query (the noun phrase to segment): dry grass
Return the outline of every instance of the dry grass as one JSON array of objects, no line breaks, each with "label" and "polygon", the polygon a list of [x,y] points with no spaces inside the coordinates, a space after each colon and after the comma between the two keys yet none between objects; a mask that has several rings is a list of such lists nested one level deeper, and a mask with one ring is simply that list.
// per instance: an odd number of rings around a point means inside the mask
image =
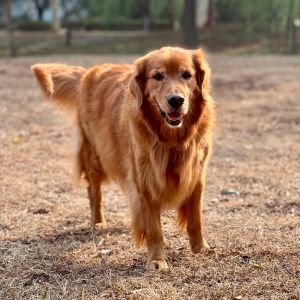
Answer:
[{"label": "dry grass", "polygon": [[[0,60],[0,236],[0,299],[274,299],[300,299],[300,254],[299,250],[300,206],[299,202],[300,188],[299,156],[300,150],[300,116],[299,95],[300,61],[298,57],[254,56],[248,57],[231,57],[215,55],[210,58],[214,75],[214,95],[218,103],[218,124],[215,137],[215,150],[210,164],[206,195],[205,230],[208,241],[217,251],[194,256],[189,249],[186,235],[178,233],[173,212],[166,213],[163,218],[167,258],[171,267],[165,274],[144,271],[145,249],[136,249],[132,244],[127,200],[115,186],[108,187],[104,190],[106,215],[109,227],[102,231],[92,231],[89,227],[89,208],[85,190],[73,187],[71,180],[72,167],[71,152],[71,124],[65,121],[61,114],[43,101],[29,68],[32,63],[56,61],[86,66],[107,61],[130,62],[134,57],[115,57],[83,56],[38,58],[21,58],[14,60]],[[240,191],[240,196],[221,196],[220,191],[224,188],[232,188]]]}]

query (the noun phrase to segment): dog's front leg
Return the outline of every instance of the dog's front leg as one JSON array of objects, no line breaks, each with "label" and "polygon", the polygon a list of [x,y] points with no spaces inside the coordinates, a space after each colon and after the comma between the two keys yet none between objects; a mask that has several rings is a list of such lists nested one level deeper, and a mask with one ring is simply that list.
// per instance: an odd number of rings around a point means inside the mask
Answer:
[{"label": "dog's front leg", "polygon": [[160,207],[158,207],[152,203],[148,203],[145,205],[146,237],[147,245],[148,249],[147,268],[150,269],[168,269],[167,263],[165,259],[163,247],[163,237],[161,228],[160,215]]},{"label": "dog's front leg", "polygon": [[204,181],[200,181],[196,186],[194,190],[190,196],[179,209],[179,216],[182,220],[182,223],[186,223],[186,227],[189,238],[190,246],[193,253],[198,253],[202,250],[209,248],[207,243],[203,236],[203,226],[202,213],[203,205],[204,185]]},{"label": "dog's front leg", "polygon": [[146,264],[147,269],[154,270],[163,270],[168,268],[167,261],[166,263],[163,247],[163,237],[161,228],[160,215],[160,206],[152,201],[144,198],[143,196],[137,195],[138,201],[139,202],[135,202],[133,209],[133,227],[135,238],[138,244],[146,240],[148,251],[147,263]]}]

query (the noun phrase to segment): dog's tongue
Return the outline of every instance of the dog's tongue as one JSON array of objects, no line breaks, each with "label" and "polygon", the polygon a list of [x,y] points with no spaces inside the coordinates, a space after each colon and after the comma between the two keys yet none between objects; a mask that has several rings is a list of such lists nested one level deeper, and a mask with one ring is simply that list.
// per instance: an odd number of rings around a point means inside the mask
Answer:
[{"label": "dog's tongue", "polygon": [[168,113],[167,115],[168,119],[172,120],[173,121],[181,120],[182,119],[182,115],[181,114],[176,112],[171,112],[173,113]]}]

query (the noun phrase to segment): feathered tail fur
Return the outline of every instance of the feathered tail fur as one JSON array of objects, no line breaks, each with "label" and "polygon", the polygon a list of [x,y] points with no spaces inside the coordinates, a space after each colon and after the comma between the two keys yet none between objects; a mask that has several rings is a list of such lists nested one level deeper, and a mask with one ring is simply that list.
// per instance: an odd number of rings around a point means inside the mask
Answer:
[{"label": "feathered tail fur", "polygon": [[41,88],[47,99],[49,99],[63,108],[67,109],[72,111],[76,109],[79,95],[79,89],[81,78],[86,71],[87,70],[81,67],[64,65],[60,64],[36,64],[31,67],[34,72],[37,79]]}]

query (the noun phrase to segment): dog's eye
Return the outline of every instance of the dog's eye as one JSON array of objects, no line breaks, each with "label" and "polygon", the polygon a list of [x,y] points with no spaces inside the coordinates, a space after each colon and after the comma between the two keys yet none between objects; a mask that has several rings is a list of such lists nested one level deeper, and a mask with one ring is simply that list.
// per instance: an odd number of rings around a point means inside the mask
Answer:
[{"label": "dog's eye", "polygon": [[161,81],[165,78],[164,77],[161,73],[155,73],[157,74],[153,75],[153,79],[157,81]]},{"label": "dog's eye", "polygon": [[185,80],[187,80],[191,78],[192,77],[191,73],[190,73],[186,71],[182,73],[182,78]]}]

